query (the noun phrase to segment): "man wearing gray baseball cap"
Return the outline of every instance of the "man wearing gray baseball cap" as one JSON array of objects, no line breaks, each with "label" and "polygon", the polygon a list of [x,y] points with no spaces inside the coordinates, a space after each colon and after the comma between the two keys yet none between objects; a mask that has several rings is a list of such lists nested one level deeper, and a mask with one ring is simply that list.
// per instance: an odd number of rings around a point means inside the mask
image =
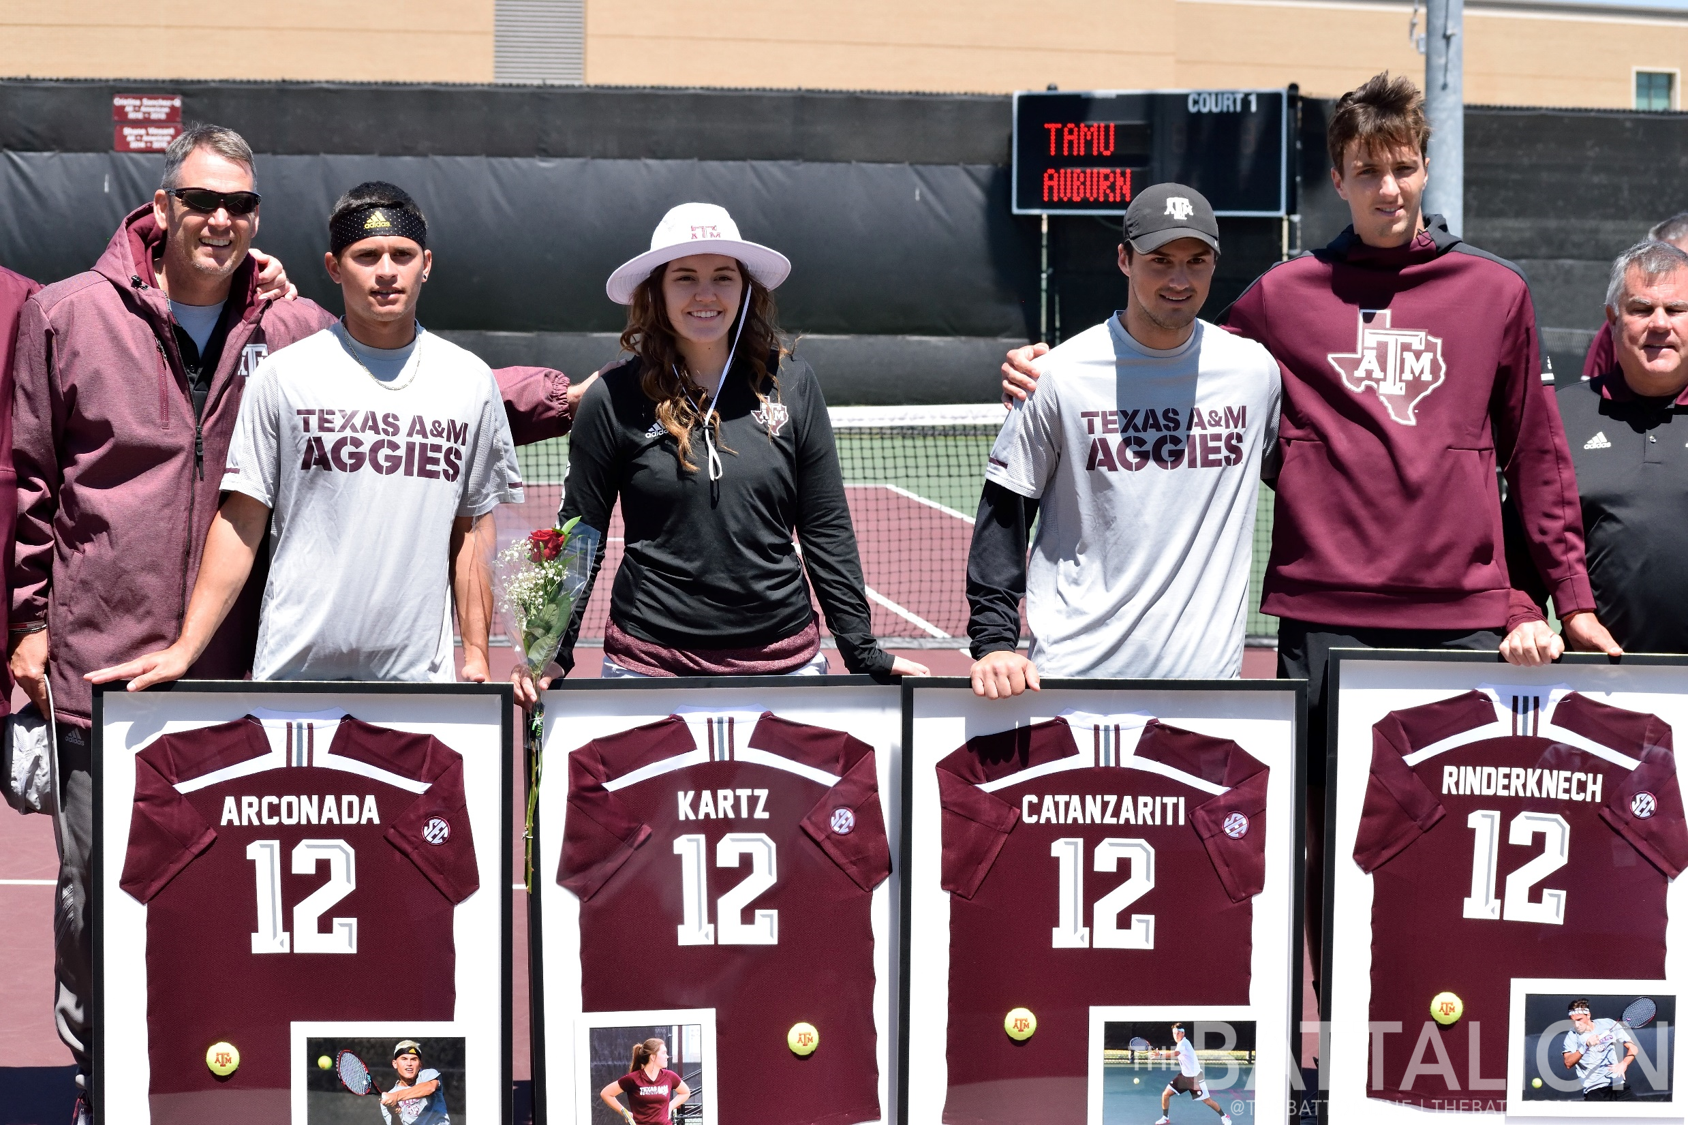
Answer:
[{"label": "man wearing gray baseball cap", "polygon": [[[1126,308],[1039,358],[1038,393],[1016,403],[991,452],[969,558],[967,586],[975,693],[997,699],[1039,687],[1039,675],[1214,679],[1240,676],[1253,529],[1262,455],[1275,444],[1281,389],[1279,367],[1263,347],[1197,319],[1210,288],[1219,252],[1219,230],[1211,206],[1199,192],[1180,184],[1159,184],[1140,193],[1127,211],[1117,263],[1129,282]],[[1024,596],[1032,643],[1026,656],[1018,651],[1020,597]],[[1039,517],[1028,564],[1027,548],[1034,517]]]}]

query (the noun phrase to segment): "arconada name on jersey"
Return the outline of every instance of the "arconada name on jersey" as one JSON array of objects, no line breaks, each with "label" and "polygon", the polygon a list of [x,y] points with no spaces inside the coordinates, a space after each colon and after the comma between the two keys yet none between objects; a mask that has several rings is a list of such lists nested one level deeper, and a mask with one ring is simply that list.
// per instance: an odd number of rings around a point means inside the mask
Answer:
[{"label": "arconada name on jersey", "polygon": [[1442,354],[1443,340],[1420,329],[1393,327],[1391,310],[1359,310],[1355,353],[1331,353],[1326,357],[1341,376],[1345,386],[1356,395],[1373,389],[1395,423],[1416,426],[1415,406],[1445,381],[1446,366]]}]

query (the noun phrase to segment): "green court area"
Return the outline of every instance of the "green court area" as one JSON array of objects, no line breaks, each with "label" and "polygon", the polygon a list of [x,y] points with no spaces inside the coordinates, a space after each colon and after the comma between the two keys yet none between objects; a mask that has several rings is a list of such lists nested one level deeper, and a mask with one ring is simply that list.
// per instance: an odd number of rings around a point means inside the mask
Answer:
[{"label": "green court area", "polygon": [[[1172,1077],[1180,1073],[1176,1063],[1161,1059],[1145,1062],[1140,1059],[1137,1063],[1109,1061],[1104,1065],[1102,1125],[1151,1125],[1161,1117],[1161,1097]],[[1211,1097],[1237,1125],[1249,1125],[1256,1120],[1253,1081],[1253,1064],[1217,1061],[1204,1058],[1202,1062]],[[1219,1125],[1219,1116],[1204,1102],[1192,1099],[1186,1094],[1179,1094],[1171,1101],[1167,1115],[1174,1125]]]}]

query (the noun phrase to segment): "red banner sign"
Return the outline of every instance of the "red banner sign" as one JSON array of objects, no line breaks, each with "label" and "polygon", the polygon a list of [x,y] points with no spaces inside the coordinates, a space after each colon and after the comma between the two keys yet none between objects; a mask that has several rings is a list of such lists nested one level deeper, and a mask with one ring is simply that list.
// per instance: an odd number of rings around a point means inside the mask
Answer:
[{"label": "red banner sign", "polygon": [[113,122],[126,122],[173,123],[181,121],[182,109],[182,96],[178,94],[113,94],[112,104]]},{"label": "red banner sign", "polygon": [[183,132],[183,125],[179,122],[160,124],[117,124],[114,128],[114,152],[163,153],[173,140]]}]

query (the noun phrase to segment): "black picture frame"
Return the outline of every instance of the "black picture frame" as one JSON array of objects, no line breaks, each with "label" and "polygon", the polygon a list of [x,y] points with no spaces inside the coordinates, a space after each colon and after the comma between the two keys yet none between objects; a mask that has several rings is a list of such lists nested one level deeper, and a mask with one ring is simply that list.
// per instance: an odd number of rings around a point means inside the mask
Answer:
[{"label": "black picture frame", "polygon": [[[1494,650],[1332,648],[1329,653],[1326,692],[1326,748],[1327,775],[1325,805],[1326,846],[1323,864],[1324,892],[1321,907],[1323,937],[1319,968],[1321,1019],[1319,1035],[1318,1121],[1323,1125],[1330,1123],[1330,1092],[1327,1076],[1332,1031],[1329,994],[1331,985],[1335,944],[1333,930],[1336,908],[1336,849],[1330,845],[1336,824],[1339,759],[1340,706],[1343,662],[1397,662],[1483,665],[1501,670],[1512,667]],[[1641,666],[1671,666],[1688,668],[1688,655],[1660,654],[1626,654],[1617,659],[1601,653],[1567,652],[1550,666],[1590,667]]]},{"label": "black picture frame", "polygon": [[[494,698],[500,701],[500,836],[498,885],[500,906],[500,975],[503,1000],[500,1032],[501,1064],[499,1104],[503,1125],[515,1125],[513,1071],[513,992],[511,819],[510,798],[514,782],[512,753],[514,690],[510,683],[419,683],[415,682],[188,680],[154,686],[148,692],[214,695],[331,695],[450,696]],[[93,971],[91,1013],[94,1034],[90,1049],[90,1082],[95,1104],[104,1107],[103,1060],[105,1052],[104,967],[106,937],[102,904],[104,892],[104,741],[105,695],[127,691],[124,683],[94,684],[91,715],[92,728],[91,749],[92,824],[89,896]],[[102,1119],[111,1120],[102,1109]]]},{"label": "black picture frame", "polygon": [[[549,715],[553,692],[564,698],[571,692],[703,692],[714,690],[822,691],[846,687],[897,687],[894,678],[868,675],[837,675],[813,676],[766,675],[563,680],[554,683],[541,696]],[[528,902],[528,936],[534,1125],[550,1125],[547,1087],[543,953],[544,929],[542,895],[530,892]],[[894,917],[892,931],[900,944],[892,959],[900,974],[907,974],[907,947],[902,928]],[[903,756],[906,770],[909,711],[905,697],[900,701],[904,734]],[[535,850],[541,833],[541,813],[536,805],[533,828]],[[896,1066],[902,1046],[899,1038],[888,1055]],[[901,1068],[891,1086],[895,1104],[898,1082],[907,1083]],[[897,1104],[895,1117],[887,1114],[886,1125],[906,1120]],[[894,1006],[904,984],[899,980],[891,992]],[[900,898],[893,896],[893,911],[900,909]],[[906,1033],[906,1015],[899,1027]],[[549,762],[544,768],[556,768],[556,762]],[[527,777],[532,778],[531,761]],[[906,788],[901,799],[906,802]]]},{"label": "black picture frame", "polygon": [[[1270,693],[1294,696],[1293,763],[1292,790],[1295,796],[1293,847],[1296,858],[1305,854],[1308,683],[1301,679],[1176,679],[1044,678],[1041,683],[1042,690],[1181,693]],[[1305,863],[1291,862],[1289,957],[1290,1000],[1288,1058],[1291,1063],[1285,1125],[1296,1125],[1305,1096],[1300,1087],[1299,1061],[1305,984],[1302,971],[1306,936]],[[904,873],[911,871],[913,855],[914,723],[916,693],[937,690],[972,689],[968,677],[904,678],[904,775],[901,792],[903,807],[898,857]],[[898,998],[900,1037],[905,1055],[899,1064],[898,1121],[908,1121],[911,990],[912,911],[913,881],[906,877],[901,881],[900,990]]]}]

